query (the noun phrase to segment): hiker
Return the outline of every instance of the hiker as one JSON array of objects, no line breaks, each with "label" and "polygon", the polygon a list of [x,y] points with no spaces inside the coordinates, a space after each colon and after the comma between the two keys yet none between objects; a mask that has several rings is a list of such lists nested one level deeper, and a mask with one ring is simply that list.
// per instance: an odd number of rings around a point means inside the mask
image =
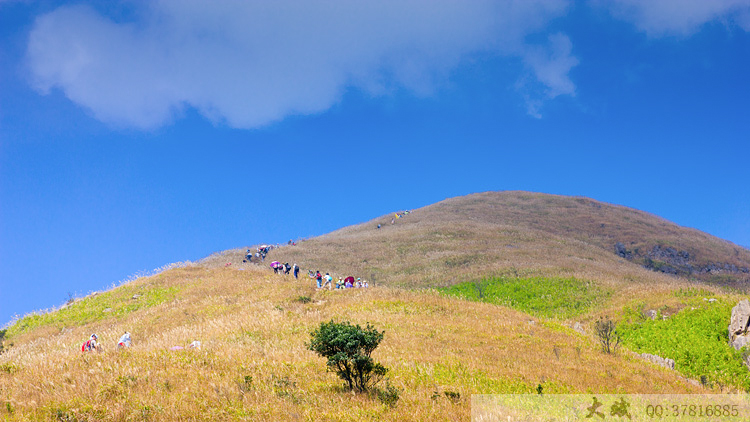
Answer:
[{"label": "hiker", "polygon": [[89,352],[95,350],[99,352],[102,350],[98,344],[98,337],[96,334],[92,334],[89,339],[85,342],[83,343],[82,348],[81,347],[82,352]]},{"label": "hiker", "polygon": [[290,266],[288,262],[284,264],[284,274],[288,275],[292,267]]},{"label": "hiker", "polygon": [[345,282],[345,288],[352,288],[353,286],[353,284],[350,278],[347,278]]},{"label": "hiker", "polygon": [[377,227],[377,229],[380,229],[381,228],[381,224],[378,224]]},{"label": "hiker", "polygon": [[324,277],[326,281],[325,282],[322,287],[324,288],[326,285],[329,286],[329,290],[333,289],[332,288],[332,283],[331,283],[333,279],[330,275],[329,273],[326,273],[325,277]]},{"label": "hiker", "polygon": [[118,348],[129,348],[131,345],[131,340],[130,333],[126,331],[122,337],[120,339],[117,344]]},{"label": "hiker", "polygon": [[246,255],[246,261],[250,262],[252,259],[253,255],[249,248],[248,250],[247,248]]},{"label": "hiker", "polygon": [[293,274],[295,279],[298,279],[299,270],[300,270],[299,266],[295,263],[293,265]]},{"label": "hiker", "polygon": [[270,265],[272,269],[273,269],[275,274],[278,274],[279,266],[274,263],[273,263]]},{"label": "hiker", "polygon": [[355,288],[361,288],[362,286],[361,278],[357,278],[355,285]]},{"label": "hiker", "polygon": [[342,277],[339,277],[336,283],[336,289],[342,289],[344,283]]},{"label": "hiker", "polygon": [[319,290],[322,286],[322,276],[319,270],[318,270],[315,275],[315,278],[317,283],[317,287]]}]

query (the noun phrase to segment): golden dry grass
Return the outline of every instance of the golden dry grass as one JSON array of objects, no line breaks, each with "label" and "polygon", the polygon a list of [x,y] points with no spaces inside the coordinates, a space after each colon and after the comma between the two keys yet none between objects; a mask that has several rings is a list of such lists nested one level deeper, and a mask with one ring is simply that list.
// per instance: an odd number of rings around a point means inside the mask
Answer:
[{"label": "golden dry grass", "polygon": [[[624,352],[614,356],[602,354],[592,338],[580,335],[554,321],[534,318],[507,308],[449,298],[430,291],[412,291],[390,288],[352,289],[345,291],[316,291],[309,280],[296,282],[265,269],[205,268],[197,266],[172,270],[133,282],[162,287],[180,287],[176,299],[117,318],[109,317],[82,327],[48,327],[23,334],[14,339],[16,345],[0,358],[0,415],[6,420],[353,420],[469,420],[471,393],[533,392],[540,383],[547,392],[689,393],[700,390],[672,372],[651,365]],[[317,325],[332,318],[362,324],[369,322],[386,331],[384,340],[373,356],[390,369],[390,382],[403,390],[398,404],[392,409],[371,396],[344,391],[338,378],[325,371],[325,361],[306,349],[309,334]],[[91,332],[97,332],[108,350],[100,354],[81,354],[80,345]],[[127,329],[133,336],[133,347],[126,351],[113,350],[119,335]],[[196,339],[204,342],[202,351],[169,351],[170,346],[185,345]],[[444,391],[460,392],[460,401],[446,399]],[[294,300],[303,294],[314,300],[306,305]]]}]

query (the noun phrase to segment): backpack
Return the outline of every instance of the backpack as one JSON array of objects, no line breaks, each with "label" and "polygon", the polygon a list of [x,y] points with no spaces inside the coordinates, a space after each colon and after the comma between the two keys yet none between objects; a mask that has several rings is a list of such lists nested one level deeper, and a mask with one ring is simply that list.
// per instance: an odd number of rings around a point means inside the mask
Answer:
[{"label": "backpack", "polygon": [[90,350],[90,340],[87,340],[87,341],[83,343],[81,348],[82,352],[87,352],[85,351]]}]

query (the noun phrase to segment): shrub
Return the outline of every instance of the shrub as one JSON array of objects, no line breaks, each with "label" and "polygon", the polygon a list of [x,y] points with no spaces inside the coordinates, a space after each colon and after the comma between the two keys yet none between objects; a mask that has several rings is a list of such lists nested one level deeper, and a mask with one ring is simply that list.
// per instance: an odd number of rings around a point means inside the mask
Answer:
[{"label": "shrub", "polygon": [[621,338],[619,334],[616,330],[616,323],[607,317],[608,318],[600,318],[595,324],[595,332],[598,339],[602,346],[604,352],[608,353],[614,353],[620,344]]},{"label": "shrub", "polygon": [[312,298],[308,296],[299,296],[296,300],[297,302],[305,304],[312,302]]},{"label": "shrub", "polygon": [[365,391],[379,382],[386,373],[388,369],[371,359],[371,354],[383,339],[384,332],[380,332],[369,324],[364,329],[358,325],[352,325],[347,321],[338,323],[333,321],[321,323],[320,327],[311,333],[311,341],[308,346],[309,349],[326,358],[328,369],[336,372],[339,377],[347,383],[349,389],[355,389],[359,391]]},{"label": "shrub", "polygon": [[386,380],[386,384],[384,388],[376,388],[376,393],[377,397],[382,403],[391,407],[395,407],[400,397],[401,390],[398,388],[391,385],[389,381]]}]

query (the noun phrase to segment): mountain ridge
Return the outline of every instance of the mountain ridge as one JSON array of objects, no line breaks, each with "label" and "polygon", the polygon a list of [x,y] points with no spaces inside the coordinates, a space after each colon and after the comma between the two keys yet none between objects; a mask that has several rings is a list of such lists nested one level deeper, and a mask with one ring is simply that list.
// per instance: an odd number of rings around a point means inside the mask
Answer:
[{"label": "mountain ridge", "polygon": [[[350,226],[301,242],[297,246],[280,248],[271,252],[269,258],[286,262],[294,261],[309,269],[353,270],[368,277],[407,286],[407,275],[413,275],[411,283],[424,286],[441,285],[429,274],[441,274],[456,278],[461,272],[452,269],[463,266],[467,275],[480,276],[474,265],[484,266],[487,274],[507,271],[512,268],[532,268],[542,271],[577,273],[591,265],[581,261],[598,261],[602,265],[620,268],[609,276],[653,278],[634,268],[625,269],[621,264],[629,263],[656,273],[745,289],[750,282],[750,250],[696,229],[683,227],[655,215],[624,206],[608,204],[584,197],[572,197],[516,191],[479,193],[448,199],[413,211],[396,220],[391,213],[366,222]],[[405,248],[418,250],[430,265],[417,265]],[[393,267],[392,263],[401,264],[403,271]],[[434,257],[445,257],[442,263]],[[554,265],[543,265],[547,261]]]}]

